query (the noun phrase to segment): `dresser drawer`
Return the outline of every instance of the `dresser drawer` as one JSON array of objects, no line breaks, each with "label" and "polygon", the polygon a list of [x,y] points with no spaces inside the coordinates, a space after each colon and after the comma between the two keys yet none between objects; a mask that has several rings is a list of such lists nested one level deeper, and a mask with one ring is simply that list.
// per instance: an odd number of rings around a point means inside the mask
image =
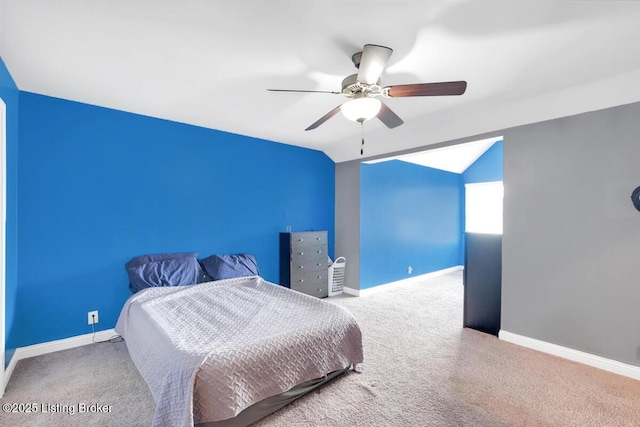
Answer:
[{"label": "dresser drawer", "polygon": [[321,257],[317,258],[311,258],[307,259],[306,257],[302,258],[298,258],[291,262],[291,268],[292,274],[310,272],[310,271],[327,270],[328,268],[328,261],[327,256],[322,255]]},{"label": "dresser drawer", "polygon": [[328,269],[324,268],[326,269],[316,271],[304,272],[294,271],[291,275],[291,288],[297,290],[301,287],[305,287],[308,285],[320,284],[324,284],[328,289]]},{"label": "dresser drawer", "polygon": [[317,283],[313,284],[309,283],[303,286],[297,287],[292,288],[292,289],[314,297],[323,298],[328,296],[328,285],[327,281],[322,283]]},{"label": "dresser drawer", "polygon": [[320,232],[315,232],[293,233],[291,236],[291,247],[295,249],[309,246],[320,245],[327,245],[327,231],[322,231]]},{"label": "dresser drawer", "polygon": [[325,260],[325,264],[327,264],[327,245],[319,245],[317,246],[310,246],[304,247],[292,248],[291,261],[294,263],[306,261],[310,259],[317,259],[323,257]]}]

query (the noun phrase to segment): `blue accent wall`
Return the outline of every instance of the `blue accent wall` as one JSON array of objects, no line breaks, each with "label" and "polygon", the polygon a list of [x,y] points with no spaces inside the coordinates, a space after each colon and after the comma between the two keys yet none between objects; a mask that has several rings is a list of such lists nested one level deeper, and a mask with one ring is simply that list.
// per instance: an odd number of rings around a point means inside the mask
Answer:
[{"label": "blue accent wall", "polygon": [[463,172],[464,183],[473,183],[499,181],[503,181],[503,141],[498,141],[493,145],[471,165]]},{"label": "blue accent wall", "polygon": [[[460,216],[463,193],[462,175],[416,165],[396,160],[386,162],[361,165],[361,219],[360,264],[360,290],[390,282],[463,264],[460,249],[462,234]],[[413,266],[412,275],[407,272],[407,266]]]},{"label": "blue accent wall", "polygon": [[278,233],[290,225],[293,230],[329,230],[329,247],[333,248],[335,164],[321,152],[33,94],[20,92],[20,105],[19,290],[16,328],[10,339],[12,345],[18,347],[91,332],[86,320],[88,310],[100,310],[99,329],[112,328],[130,291],[124,265],[131,257],[148,253],[198,251],[200,256],[245,252],[256,255],[262,276],[271,281],[278,281]]},{"label": "blue accent wall", "polygon": [[17,346],[11,344],[9,339],[12,335],[16,327],[16,305],[18,289],[17,203],[18,140],[19,136],[19,90],[0,56],[0,95],[6,106],[6,232],[5,281],[5,331],[6,335],[5,348],[5,364],[8,364]]}]

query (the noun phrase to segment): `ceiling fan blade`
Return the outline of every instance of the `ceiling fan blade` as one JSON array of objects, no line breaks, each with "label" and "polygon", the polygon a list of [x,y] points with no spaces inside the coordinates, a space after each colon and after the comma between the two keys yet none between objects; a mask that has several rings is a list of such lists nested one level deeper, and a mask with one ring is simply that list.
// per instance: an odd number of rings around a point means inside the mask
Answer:
[{"label": "ceiling fan blade", "polygon": [[322,117],[307,128],[304,130],[307,131],[312,130],[316,128],[337,114],[340,110],[341,105],[340,105],[330,111]]},{"label": "ceiling fan blade", "polygon": [[341,94],[341,92],[333,91],[329,91],[309,90],[300,90],[280,89],[267,89],[268,91],[281,92],[286,92],[307,93],[322,93],[337,94]]},{"label": "ceiling fan blade", "polygon": [[391,48],[370,44],[366,44],[363,49],[360,61],[359,70],[357,78],[361,83],[372,84],[376,84],[390,57],[393,51]]},{"label": "ceiling fan blade", "polygon": [[462,95],[465,91],[467,86],[467,81],[455,81],[451,82],[429,83],[400,85],[390,86],[383,88],[383,93],[390,97],[432,96]]},{"label": "ceiling fan blade", "polygon": [[389,108],[387,107],[385,103],[381,103],[381,107],[379,112],[377,116],[389,129],[394,128],[403,124],[405,122]]}]

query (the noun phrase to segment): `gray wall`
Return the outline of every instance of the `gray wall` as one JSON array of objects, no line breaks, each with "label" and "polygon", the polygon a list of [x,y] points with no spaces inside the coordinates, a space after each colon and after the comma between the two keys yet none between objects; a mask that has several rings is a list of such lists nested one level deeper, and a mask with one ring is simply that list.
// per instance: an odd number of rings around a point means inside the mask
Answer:
[{"label": "gray wall", "polygon": [[334,254],[336,258],[343,255],[346,259],[345,276],[345,286],[359,291],[360,285],[360,170],[360,161],[353,161],[336,164],[335,173],[336,190],[335,195],[335,244]]},{"label": "gray wall", "polygon": [[[437,145],[441,146],[504,135],[504,182],[505,186],[502,291],[502,330],[640,366],[640,282],[636,258],[640,257],[640,214],[631,205],[630,194],[640,183],[640,103],[627,105],[475,136]],[[336,255],[348,250],[347,281],[350,287],[358,288],[359,226],[359,165],[355,162],[336,164]],[[420,151],[436,146],[426,146],[412,151]]]},{"label": "gray wall", "polygon": [[505,184],[502,295],[502,330],[534,338],[634,365],[640,365],[640,280],[637,267],[640,254],[640,213],[633,208],[630,197],[634,188],[640,184],[640,103],[514,128],[504,132],[504,180]]}]

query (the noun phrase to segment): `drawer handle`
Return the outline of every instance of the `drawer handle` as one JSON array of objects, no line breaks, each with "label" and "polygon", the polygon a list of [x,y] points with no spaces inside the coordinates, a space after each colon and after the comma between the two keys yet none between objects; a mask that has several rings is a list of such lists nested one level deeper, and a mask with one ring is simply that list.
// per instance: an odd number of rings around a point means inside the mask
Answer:
[{"label": "drawer handle", "polygon": [[321,237],[317,237],[316,240],[321,240]]},{"label": "drawer handle", "polygon": [[301,252],[297,255],[305,255],[303,254],[305,253]]},{"label": "drawer handle", "polygon": [[317,266],[321,266],[322,264],[321,263],[317,263]]},{"label": "drawer handle", "polygon": [[320,275],[317,276],[318,280],[319,279],[323,277]]},{"label": "drawer handle", "polygon": [[318,250],[317,253],[322,253],[322,251],[320,250]]},{"label": "drawer handle", "polygon": [[304,282],[304,279],[299,279],[299,282]]},{"label": "drawer handle", "polygon": [[301,238],[297,240],[300,242],[305,241],[303,240],[305,239]]},{"label": "drawer handle", "polygon": [[317,291],[320,292],[323,290],[320,288],[318,288]]},{"label": "drawer handle", "polygon": [[305,266],[301,265],[300,264],[299,269],[303,269],[304,267]]}]

